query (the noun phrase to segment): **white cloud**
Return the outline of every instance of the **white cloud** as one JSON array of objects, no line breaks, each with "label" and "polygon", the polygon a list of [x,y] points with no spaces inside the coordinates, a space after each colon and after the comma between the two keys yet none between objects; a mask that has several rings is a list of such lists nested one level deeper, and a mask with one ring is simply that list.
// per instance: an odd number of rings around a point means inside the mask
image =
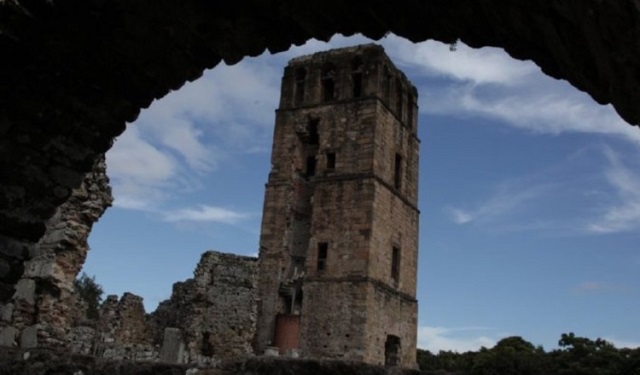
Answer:
[{"label": "white cloud", "polygon": [[610,164],[605,176],[607,181],[613,189],[607,207],[602,210],[602,215],[586,225],[587,231],[592,233],[603,234],[640,230],[640,176],[635,172],[630,169],[621,161],[616,153],[610,149],[606,149],[605,154]]},{"label": "white cloud", "polygon": [[483,327],[475,327],[451,328],[424,326],[418,327],[418,347],[436,353],[440,351],[455,351],[461,353],[469,351],[477,351],[483,346],[488,348],[492,347],[496,344],[497,340],[487,335],[479,335],[478,331],[487,331],[490,329]]},{"label": "white cloud", "polygon": [[506,54],[502,49],[489,47],[478,49],[474,49],[462,44],[457,44],[455,51],[450,50],[450,46],[437,42],[426,42],[414,44],[409,41],[394,36],[383,40],[386,51],[394,56],[394,60],[398,65],[418,69],[417,74],[421,73],[430,76],[444,76],[454,80],[471,82],[475,85],[490,84],[498,84],[508,86],[513,86],[525,83],[528,77],[535,73],[540,71],[535,64],[529,61],[516,61]]},{"label": "white cloud", "polygon": [[[501,49],[488,47],[479,49],[474,49],[459,43],[455,52],[449,51],[449,46],[436,42],[412,43],[393,35],[381,41],[392,58],[410,77],[418,87],[421,112],[466,117],[478,116],[499,120],[508,125],[540,133],[557,134],[567,132],[595,133],[615,136],[640,144],[640,129],[628,125],[617,115],[612,107],[599,105],[586,94],[577,90],[565,81],[557,80],[543,74],[533,62],[515,60]],[[445,84],[433,80],[447,80]]]},{"label": "white cloud", "polygon": [[213,222],[229,224],[234,224],[248,217],[249,215],[224,208],[202,205],[197,208],[187,208],[165,213],[164,221],[175,222],[183,222],[187,221],[202,222]]},{"label": "white cloud", "polygon": [[620,339],[618,339],[613,336],[607,336],[609,337],[604,337],[603,339],[611,343],[617,348],[629,348],[631,349],[640,348],[640,342]]},{"label": "white cloud", "polygon": [[248,59],[243,63],[232,67],[219,66],[214,70],[205,73],[201,79],[187,84],[178,92],[173,92],[151,104],[126,131],[107,154],[108,173],[112,181],[116,207],[139,210],[154,211],[162,210],[163,205],[183,192],[201,188],[201,180],[206,174],[215,173],[221,162],[235,154],[267,152],[269,148],[274,120],[274,110],[277,104],[282,63],[273,59],[264,62]]}]

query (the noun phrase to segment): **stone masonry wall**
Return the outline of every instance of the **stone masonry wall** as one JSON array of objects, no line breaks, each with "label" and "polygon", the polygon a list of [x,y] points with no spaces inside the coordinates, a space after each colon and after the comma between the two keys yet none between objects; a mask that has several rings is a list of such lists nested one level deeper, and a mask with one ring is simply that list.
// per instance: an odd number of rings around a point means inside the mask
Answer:
[{"label": "stone masonry wall", "polygon": [[[256,352],[261,353],[276,345],[281,354],[298,352],[303,357],[344,359],[406,367],[415,366],[415,357],[399,354],[400,343],[415,349],[415,335],[410,328],[386,332],[384,322],[372,316],[376,314],[403,317],[416,330],[416,319],[410,319],[416,308],[415,294],[418,241],[417,181],[419,144],[416,133],[417,92],[406,76],[393,65],[380,46],[364,45],[321,52],[292,59],[285,69],[282,85],[280,107],[276,114],[271,170],[267,184],[260,242],[260,303]],[[407,302],[408,309],[401,303],[379,303],[374,297],[375,288],[381,288],[395,300]],[[298,271],[304,269],[303,277]]]},{"label": "stone masonry wall", "polygon": [[194,278],[174,284],[171,298],[161,303],[154,313],[145,314],[142,298],[127,292],[119,300],[117,296],[108,296],[101,306],[99,320],[91,324],[81,324],[72,328],[66,340],[73,353],[93,355],[103,358],[173,362],[204,366],[218,366],[245,358],[253,353],[251,345],[255,335],[256,317],[256,294],[257,262],[255,258],[208,251],[202,257],[194,272]]},{"label": "stone masonry wall", "polygon": [[155,331],[156,343],[165,327],[179,328],[182,332],[185,345],[184,363],[217,364],[221,362],[237,360],[253,353],[251,344],[255,334],[256,312],[256,296],[257,258],[208,251],[203,254],[194,274],[194,278],[181,283],[175,283],[171,298],[161,303],[156,311],[150,317],[151,325]]},{"label": "stone masonry wall", "polygon": [[95,164],[91,172],[86,175],[81,185],[73,191],[71,197],[60,207],[46,225],[46,232],[39,242],[33,247],[31,260],[25,262],[23,275],[18,282],[12,299],[0,306],[1,315],[0,324],[0,346],[19,346],[25,348],[38,346],[45,347],[58,347],[65,345],[65,338],[76,316],[77,303],[73,283],[85,260],[89,249],[87,240],[93,225],[113,202],[105,165],[104,154]]}]

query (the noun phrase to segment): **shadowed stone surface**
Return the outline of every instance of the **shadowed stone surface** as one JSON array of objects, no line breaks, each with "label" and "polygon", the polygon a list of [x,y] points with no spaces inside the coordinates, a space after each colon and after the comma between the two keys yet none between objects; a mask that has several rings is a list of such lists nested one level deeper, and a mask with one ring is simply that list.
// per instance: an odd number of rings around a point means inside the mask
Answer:
[{"label": "shadowed stone surface", "polygon": [[222,61],[232,65],[246,56],[256,56],[264,51],[279,52],[312,38],[326,40],[336,33],[351,35],[358,32],[377,40],[389,31],[414,41],[431,39],[449,43],[459,40],[473,47],[491,46],[502,47],[515,59],[532,59],[547,75],[567,80],[578,89],[586,91],[599,103],[612,103],[620,115],[631,124],[640,124],[640,0],[603,1],[599,0],[510,0],[500,1],[454,0],[423,0],[375,1],[337,0],[310,2],[291,0],[240,0],[231,3],[199,0],[174,1],[164,0],[131,1],[125,0],[1,0],[0,5],[0,115],[0,302],[11,298],[16,283],[23,273],[23,262],[32,257],[31,246],[44,235],[46,221],[81,182],[98,157],[110,148],[113,138],[124,131],[126,122],[134,121],[141,109]]}]

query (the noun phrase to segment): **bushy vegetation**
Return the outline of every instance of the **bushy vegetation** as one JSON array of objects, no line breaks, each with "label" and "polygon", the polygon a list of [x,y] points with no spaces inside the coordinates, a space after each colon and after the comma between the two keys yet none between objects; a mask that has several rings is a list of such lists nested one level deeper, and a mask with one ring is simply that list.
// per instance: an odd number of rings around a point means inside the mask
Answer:
[{"label": "bushy vegetation", "polygon": [[85,273],[83,271],[82,275],[74,280],[75,289],[80,299],[86,303],[87,307],[86,317],[90,319],[98,319],[99,315],[99,306],[102,301],[102,296],[104,292],[102,286],[95,281],[95,276],[90,277]]},{"label": "bushy vegetation", "polygon": [[440,351],[437,355],[425,350],[418,349],[418,362],[421,370],[427,374],[488,375],[640,375],[640,348],[632,349],[625,348],[619,349],[605,340],[599,338],[595,341],[569,333],[562,334],[558,344],[560,348],[546,353],[542,347],[536,347],[520,337],[515,336],[502,339],[492,349],[482,348],[477,352],[470,352],[460,353],[448,351]]}]

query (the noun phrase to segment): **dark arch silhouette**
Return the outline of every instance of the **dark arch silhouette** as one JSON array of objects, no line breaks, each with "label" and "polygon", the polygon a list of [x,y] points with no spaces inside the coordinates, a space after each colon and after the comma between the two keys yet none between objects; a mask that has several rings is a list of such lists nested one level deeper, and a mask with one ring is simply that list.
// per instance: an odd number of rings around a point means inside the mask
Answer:
[{"label": "dark arch silhouette", "polygon": [[114,138],[154,100],[201,76],[204,69],[211,68],[222,62],[233,65],[244,57],[259,55],[266,49],[274,54],[311,39],[327,40],[336,33],[347,35],[360,33],[377,40],[390,31],[412,41],[436,40],[447,43],[463,42],[472,47],[494,46],[502,48],[514,58],[532,60],[548,75],[569,81],[577,89],[588,92],[599,104],[611,103],[623,119],[634,126],[640,123],[640,3],[636,0],[507,0],[499,2],[471,0],[413,0],[385,1],[335,0],[308,2],[293,0],[240,0],[232,2],[205,0],[111,0],[6,0],[0,2],[0,233],[0,287],[13,284],[20,274],[22,261],[29,257],[28,246],[42,236],[45,222],[80,182],[98,157],[109,149]]}]

